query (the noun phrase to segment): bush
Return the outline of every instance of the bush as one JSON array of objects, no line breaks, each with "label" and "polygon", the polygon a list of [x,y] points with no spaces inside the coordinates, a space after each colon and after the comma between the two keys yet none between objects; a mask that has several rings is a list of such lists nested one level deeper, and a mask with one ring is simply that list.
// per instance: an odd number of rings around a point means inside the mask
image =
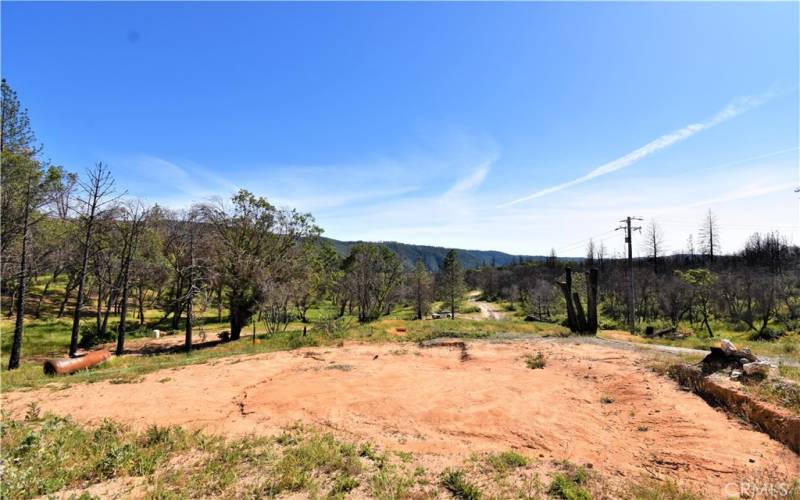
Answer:
[{"label": "bush", "polygon": [[300,334],[292,333],[288,339],[287,344],[290,349],[296,349],[304,347],[313,347],[318,345],[318,342],[312,337],[308,336],[304,336]]},{"label": "bush", "polygon": [[533,369],[541,369],[545,367],[546,363],[545,359],[542,353],[538,352],[536,356],[528,354],[525,355],[525,361],[528,368]]},{"label": "bush", "polygon": [[79,345],[83,348],[87,349],[104,343],[112,342],[116,340],[116,333],[108,329],[103,333],[98,332],[95,325],[85,325],[81,327]]},{"label": "bush", "polygon": [[342,316],[340,317],[323,317],[313,325],[313,330],[331,339],[340,339],[344,338],[351,327],[353,322],[353,318],[346,316]]},{"label": "bush", "polygon": [[481,496],[480,490],[465,479],[463,471],[459,470],[453,470],[447,469],[442,474],[442,485],[455,497],[464,500],[479,500]]},{"label": "bush", "polygon": [[509,451],[494,455],[490,455],[487,459],[488,463],[497,471],[504,471],[520,467],[523,467],[528,464],[528,459],[520,454],[513,451]]},{"label": "bush", "polygon": [[583,487],[587,480],[588,475],[585,469],[568,462],[566,462],[562,465],[568,470],[564,472],[555,473],[548,491],[554,497],[569,500],[590,500],[591,496],[587,490]]}]

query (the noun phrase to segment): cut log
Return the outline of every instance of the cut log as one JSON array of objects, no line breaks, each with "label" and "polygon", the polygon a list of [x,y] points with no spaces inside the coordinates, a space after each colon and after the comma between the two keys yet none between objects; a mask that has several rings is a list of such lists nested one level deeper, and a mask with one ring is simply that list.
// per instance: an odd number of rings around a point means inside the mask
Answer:
[{"label": "cut log", "polygon": [[82,356],[73,358],[53,359],[46,360],[43,365],[43,370],[46,375],[61,375],[70,374],[83,369],[87,369],[93,367],[102,363],[111,357],[111,353],[107,350],[98,350],[89,352]]}]

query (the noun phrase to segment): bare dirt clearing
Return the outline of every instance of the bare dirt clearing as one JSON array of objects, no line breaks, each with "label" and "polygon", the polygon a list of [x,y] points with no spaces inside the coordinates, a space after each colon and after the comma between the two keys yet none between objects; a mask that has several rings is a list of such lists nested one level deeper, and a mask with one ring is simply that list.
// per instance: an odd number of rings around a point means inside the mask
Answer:
[{"label": "bare dirt clearing", "polygon": [[[719,495],[726,484],[770,468],[788,477],[800,476],[800,458],[784,446],[730,418],[645,367],[646,354],[583,342],[541,340],[534,342],[467,341],[468,357],[464,362],[459,349],[444,347],[421,348],[411,344],[347,344],[341,348],[316,348],[244,357],[231,357],[204,364],[155,372],[132,384],[95,383],[75,385],[59,391],[48,389],[3,394],[3,407],[15,416],[23,416],[29,403],[35,402],[43,409],[93,423],[108,417],[142,427],[152,424],[177,424],[230,435],[273,434],[298,421],[326,428],[345,438],[372,441],[386,448],[411,452],[435,468],[458,464],[473,452],[514,450],[541,460],[567,460],[587,465],[613,478],[672,477]],[[533,371],[526,366],[525,354],[543,353],[547,366]]]}]

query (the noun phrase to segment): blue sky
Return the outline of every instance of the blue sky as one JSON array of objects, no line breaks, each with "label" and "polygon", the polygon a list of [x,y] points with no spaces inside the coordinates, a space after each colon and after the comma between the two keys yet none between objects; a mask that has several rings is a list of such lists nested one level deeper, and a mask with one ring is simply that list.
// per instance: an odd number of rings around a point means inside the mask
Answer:
[{"label": "blue sky", "polygon": [[2,73],[26,104],[47,157],[77,172],[100,160],[109,163],[120,185],[150,202],[179,207],[245,187],[277,204],[311,211],[330,238],[388,240],[534,254],[547,253],[553,246],[560,255],[581,255],[589,236],[604,242],[611,253],[622,250],[621,234],[612,231],[626,214],[659,221],[671,250],[681,250],[709,208],[719,217],[723,250],[734,251],[753,230],[779,229],[800,244],[800,203],[792,188],[800,184],[798,74],[798,4],[582,3],[292,3],[2,3]]}]

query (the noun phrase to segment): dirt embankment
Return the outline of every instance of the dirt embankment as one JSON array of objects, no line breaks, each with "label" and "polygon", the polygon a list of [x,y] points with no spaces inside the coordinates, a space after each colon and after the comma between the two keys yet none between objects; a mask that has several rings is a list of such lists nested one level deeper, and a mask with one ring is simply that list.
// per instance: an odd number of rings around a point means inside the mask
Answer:
[{"label": "dirt embankment", "polygon": [[[800,457],[782,445],[711,408],[703,400],[644,368],[645,354],[596,345],[548,342],[468,342],[466,358],[457,348],[441,347],[422,348],[408,344],[350,344],[338,349],[319,348],[235,358],[153,373],[134,384],[101,383],[76,385],[62,391],[41,390],[3,394],[3,407],[19,417],[32,401],[43,409],[89,421],[111,418],[142,427],[152,424],[178,424],[211,432],[239,435],[249,433],[272,434],[298,421],[323,427],[350,439],[372,441],[386,448],[413,452],[432,468],[458,464],[475,451],[515,450],[540,460],[566,460],[586,464],[613,478],[670,477],[719,495],[727,485],[769,468],[787,477],[800,476]],[[535,370],[527,368],[524,356],[542,351],[547,366]]]}]

